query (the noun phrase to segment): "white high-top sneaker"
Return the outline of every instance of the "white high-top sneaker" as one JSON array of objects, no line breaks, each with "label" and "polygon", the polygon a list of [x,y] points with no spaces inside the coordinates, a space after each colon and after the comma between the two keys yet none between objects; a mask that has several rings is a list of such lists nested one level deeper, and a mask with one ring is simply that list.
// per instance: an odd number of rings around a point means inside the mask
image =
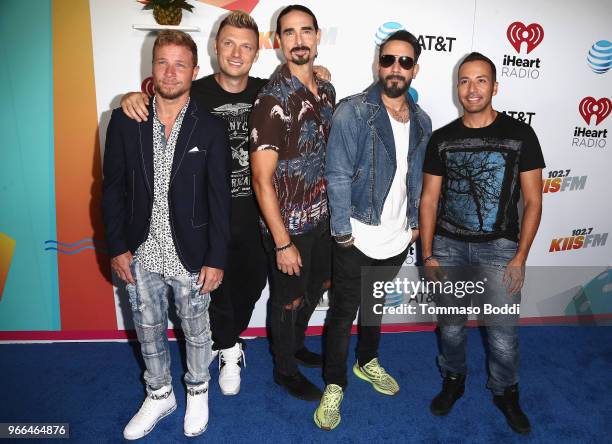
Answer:
[{"label": "white high-top sneaker", "polygon": [[187,389],[187,404],[184,422],[184,433],[186,436],[193,437],[201,434],[207,429],[209,415],[208,404],[208,382],[192,388]]},{"label": "white high-top sneaker", "polygon": [[246,367],[245,357],[241,342],[237,342],[233,347],[220,350],[219,355],[219,366],[220,370],[219,375],[219,385],[223,394],[226,395],[235,395],[239,393],[241,380],[240,376],[241,370],[240,362]]},{"label": "white high-top sneaker", "polygon": [[171,386],[169,385],[149,393],[138,412],[131,419],[124,429],[123,434],[124,438],[128,440],[133,440],[141,438],[148,434],[162,418],[172,413],[177,407],[175,396]]}]

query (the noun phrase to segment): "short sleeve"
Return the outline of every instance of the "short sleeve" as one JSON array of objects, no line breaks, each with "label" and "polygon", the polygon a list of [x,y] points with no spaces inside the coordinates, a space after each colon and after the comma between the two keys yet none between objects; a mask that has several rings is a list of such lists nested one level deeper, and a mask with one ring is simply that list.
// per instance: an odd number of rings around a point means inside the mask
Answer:
[{"label": "short sleeve", "polygon": [[530,126],[526,125],[525,134],[519,160],[519,172],[524,172],[540,168],[545,168],[545,163],[541,147],[538,138],[534,131]]},{"label": "short sleeve", "polygon": [[284,148],[284,143],[286,131],[284,123],[285,114],[283,109],[279,102],[273,97],[268,95],[259,95],[256,99],[250,114],[249,123],[250,132],[249,136],[250,152],[266,150],[273,150],[278,152]]},{"label": "short sleeve", "polygon": [[446,169],[444,163],[441,158],[438,147],[437,139],[435,131],[428,143],[426,151],[425,156],[423,167],[423,172],[429,174],[439,176],[444,176],[446,173]]}]

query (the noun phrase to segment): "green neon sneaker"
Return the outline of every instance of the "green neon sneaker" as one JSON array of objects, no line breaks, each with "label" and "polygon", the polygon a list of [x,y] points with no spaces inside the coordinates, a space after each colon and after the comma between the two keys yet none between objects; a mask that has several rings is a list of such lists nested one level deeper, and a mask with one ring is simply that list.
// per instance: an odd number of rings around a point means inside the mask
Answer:
[{"label": "green neon sneaker", "polygon": [[316,410],[314,414],[314,421],[317,426],[324,430],[332,430],[339,424],[341,419],[340,412],[340,405],[343,399],[343,391],[341,387],[335,384],[331,384],[326,386],[318,408]]},{"label": "green neon sneaker", "polygon": [[354,374],[361,379],[371,383],[374,389],[379,392],[386,395],[394,395],[398,393],[400,388],[395,379],[386,372],[384,368],[380,366],[377,358],[374,358],[362,367],[359,366],[358,362],[354,363],[353,370]]}]

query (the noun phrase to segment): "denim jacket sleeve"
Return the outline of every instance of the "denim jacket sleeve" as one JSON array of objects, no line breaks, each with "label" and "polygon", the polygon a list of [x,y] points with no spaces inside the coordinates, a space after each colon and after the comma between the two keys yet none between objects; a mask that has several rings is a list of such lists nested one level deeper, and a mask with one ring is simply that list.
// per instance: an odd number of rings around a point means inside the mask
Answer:
[{"label": "denim jacket sleeve", "polygon": [[325,174],[327,182],[327,186],[330,216],[330,227],[332,236],[339,236],[351,234],[352,230],[350,223],[351,209],[351,188],[355,159],[355,149],[358,144],[357,135],[358,120],[353,103],[344,101],[338,105],[333,117],[331,129],[327,145]]}]

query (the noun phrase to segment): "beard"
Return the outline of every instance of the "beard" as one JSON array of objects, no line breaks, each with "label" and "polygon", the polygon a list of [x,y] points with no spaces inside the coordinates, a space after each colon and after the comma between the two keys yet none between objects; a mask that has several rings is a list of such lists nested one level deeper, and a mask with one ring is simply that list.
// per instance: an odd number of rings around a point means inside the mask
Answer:
[{"label": "beard", "polygon": [[172,90],[164,87],[161,81],[157,81],[154,85],[155,92],[162,98],[166,100],[173,100],[179,97],[189,90],[184,88],[179,88]]},{"label": "beard", "polygon": [[382,79],[379,80],[384,93],[387,97],[391,98],[395,98],[399,97],[407,92],[410,86],[412,79],[407,79],[401,76],[391,74]]},{"label": "beard", "polygon": [[[300,47],[295,47],[290,50],[292,57],[291,61],[297,65],[304,65],[311,61],[310,54],[310,48],[306,46],[298,46]],[[297,51],[306,51],[308,52],[304,55],[299,56],[294,53]]]}]

